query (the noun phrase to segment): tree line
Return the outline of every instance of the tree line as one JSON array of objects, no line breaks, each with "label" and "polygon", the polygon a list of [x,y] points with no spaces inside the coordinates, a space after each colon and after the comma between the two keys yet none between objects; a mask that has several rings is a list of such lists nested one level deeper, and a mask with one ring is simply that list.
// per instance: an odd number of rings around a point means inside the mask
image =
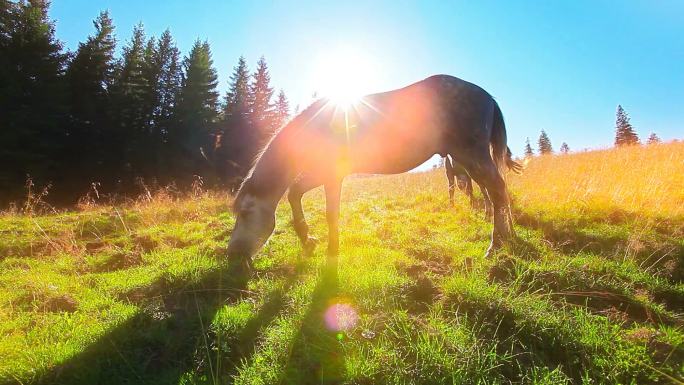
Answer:
[{"label": "tree line", "polygon": [[[616,112],[615,137],[614,145],[618,147],[641,144],[639,138],[634,128],[630,122],[630,118],[622,106],[618,104]],[[554,151],[548,134],[542,129],[537,142],[538,146],[538,153],[542,155],[547,154],[552,154]],[[524,153],[524,157],[532,157],[535,153],[531,146],[529,136],[525,142]],[[660,143],[661,139],[653,131],[647,139],[646,143],[650,145]],[[560,153],[565,154],[569,153],[570,148],[566,142],[563,142],[560,147]]]},{"label": "tree line", "polygon": [[93,187],[104,193],[126,194],[136,191],[139,183],[166,185],[173,183],[180,189],[186,188],[199,177],[206,183],[233,187],[247,171],[254,155],[271,134],[289,118],[290,109],[286,95],[282,90],[275,96],[266,60],[262,57],[251,74],[244,56],[240,58],[231,76],[227,95],[219,97],[217,76],[209,43],[198,39],[184,58],[168,29],[157,37],[146,35],[142,24],[135,26],[131,39],[125,42],[118,58],[114,23],[106,10],[93,21],[94,31],[74,52],[67,52],[55,35],[54,23],[48,16],[49,2],[44,0],[0,1],[0,175],[0,204],[20,198],[28,176],[37,184],[52,184],[51,199],[56,202],[70,203]]}]

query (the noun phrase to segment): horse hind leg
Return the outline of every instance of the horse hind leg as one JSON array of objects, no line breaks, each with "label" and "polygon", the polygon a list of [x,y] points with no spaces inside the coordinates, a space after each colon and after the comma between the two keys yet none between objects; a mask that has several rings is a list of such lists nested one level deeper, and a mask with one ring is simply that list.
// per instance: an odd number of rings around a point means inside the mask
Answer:
[{"label": "horse hind leg", "polygon": [[469,159],[464,159],[462,163],[467,170],[470,176],[480,185],[484,187],[491,202],[493,207],[493,222],[494,226],[491,238],[491,243],[486,255],[491,255],[492,252],[502,246],[504,242],[510,240],[513,234],[509,219],[509,215],[510,207],[505,182],[488,152],[486,152],[486,156],[482,156]]},{"label": "horse hind leg", "polygon": [[452,207],[454,204],[454,195],[455,185],[454,176],[455,178],[454,172],[454,168],[451,161],[447,155],[443,159],[444,161],[445,171],[448,183],[449,202]]}]

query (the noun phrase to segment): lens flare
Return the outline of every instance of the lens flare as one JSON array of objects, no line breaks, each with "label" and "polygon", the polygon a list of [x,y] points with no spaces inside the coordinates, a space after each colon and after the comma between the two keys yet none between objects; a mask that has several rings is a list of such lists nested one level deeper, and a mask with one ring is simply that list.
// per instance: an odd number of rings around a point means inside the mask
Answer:
[{"label": "lens flare", "polygon": [[324,314],[324,319],[326,327],[331,331],[337,332],[349,330],[356,326],[359,318],[358,314],[354,308],[349,303],[336,303],[328,307]]}]

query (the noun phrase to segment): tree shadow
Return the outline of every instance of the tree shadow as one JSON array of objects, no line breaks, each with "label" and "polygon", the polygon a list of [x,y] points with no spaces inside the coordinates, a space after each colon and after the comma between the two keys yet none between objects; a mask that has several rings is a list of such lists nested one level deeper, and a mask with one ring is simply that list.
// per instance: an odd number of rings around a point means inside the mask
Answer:
[{"label": "tree shadow", "polygon": [[[205,360],[212,359],[206,337],[212,320],[218,309],[227,302],[234,302],[243,296],[249,277],[242,268],[235,266],[222,266],[206,273],[196,280],[167,282],[163,277],[144,290],[128,292],[124,297],[134,301],[141,301],[139,311],[127,320],[107,332],[91,343],[86,349],[65,361],[37,375],[34,382],[38,384],[159,384],[178,383],[188,371],[202,369]],[[254,325],[248,325],[250,330],[258,329],[257,322],[267,322],[273,309],[270,305],[256,317]]]},{"label": "tree shadow", "polygon": [[299,331],[293,340],[290,357],[281,376],[280,383],[289,384],[335,384],[343,382],[344,368],[344,359],[342,345],[346,337],[343,331],[336,331],[328,329],[325,319],[326,311],[333,305],[339,302],[337,296],[339,288],[337,260],[328,260],[327,264],[323,267],[320,278],[312,294],[311,304],[303,318]]}]

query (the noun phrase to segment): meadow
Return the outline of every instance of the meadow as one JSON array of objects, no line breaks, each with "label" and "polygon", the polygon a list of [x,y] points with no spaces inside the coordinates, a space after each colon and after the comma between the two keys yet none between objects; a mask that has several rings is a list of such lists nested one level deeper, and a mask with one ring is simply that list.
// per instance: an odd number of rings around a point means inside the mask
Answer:
[{"label": "meadow", "polygon": [[483,258],[492,226],[480,210],[472,210],[463,193],[450,208],[443,170],[398,175],[347,178],[343,187],[339,265],[326,264],[324,197],[320,188],[305,196],[304,205],[313,235],[321,241],[313,256],[304,256],[290,223],[292,217],[285,198],[278,207],[276,231],[256,258],[253,276],[236,275],[224,255],[234,219],[228,194],[201,190],[180,198],[164,189],[122,205],[84,202],[78,210],[55,212],[40,210],[35,197],[25,206],[0,214],[0,384],[337,384],[647,384],[684,383],[684,142],[530,158],[522,175],[507,175],[514,202],[516,240],[492,258]]}]

